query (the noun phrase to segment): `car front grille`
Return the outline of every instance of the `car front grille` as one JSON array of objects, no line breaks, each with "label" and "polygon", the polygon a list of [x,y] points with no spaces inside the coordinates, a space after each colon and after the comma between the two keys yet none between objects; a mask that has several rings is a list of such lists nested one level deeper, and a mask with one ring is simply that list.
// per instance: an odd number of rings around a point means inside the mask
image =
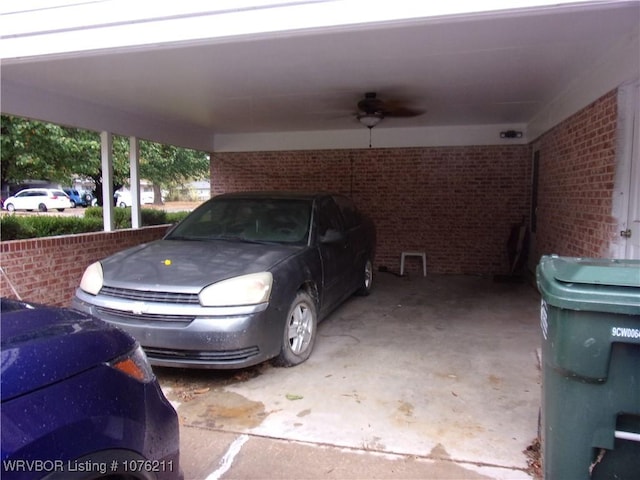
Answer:
[{"label": "car front grille", "polygon": [[245,361],[259,354],[259,348],[256,346],[235,350],[215,351],[202,351],[180,350],[167,349],[151,347],[143,347],[147,356],[151,361],[155,360],[162,361],[174,361],[178,363],[181,361],[188,362],[205,363],[235,363]]},{"label": "car front grille", "polygon": [[192,293],[161,292],[153,291],[127,289],[107,286],[103,286],[99,294],[109,296],[123,299],[148,302],[178,304],[199,305],[199,299],[198,294]]},{"label": "car front grille", "polygon": [[102,307],[95,307],[100,317],[107,320],[137,322],[143,321],[148,322],[168,322],[189,323],[191,322],[196,318],[193,316],[160,314],[136,313]]}]

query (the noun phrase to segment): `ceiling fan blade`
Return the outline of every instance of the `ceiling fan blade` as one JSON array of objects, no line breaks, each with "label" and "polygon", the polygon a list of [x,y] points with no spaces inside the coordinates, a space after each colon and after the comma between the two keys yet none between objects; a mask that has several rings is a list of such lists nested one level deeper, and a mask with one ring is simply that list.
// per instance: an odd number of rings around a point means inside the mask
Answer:
[{"label": "ceiling fan blade", "polygon": [[400,100],[384,101],[378,98],[376,92],[366,92],[364,98],[357,103],[358,111],[367,115],[377,115],[387,117],[414,117],[424,114],[426,110],[418,108],[414,108],[406,106],[407,102]]},{"label": "ceiling fan blade", "polygon": [[405,118],[410,117],[414,117],[422,115],[427,111],[423,109],[419,109],[404,107],[394,107],[392,108],[383,110],[383,114],[388,117],[403,117]]}]

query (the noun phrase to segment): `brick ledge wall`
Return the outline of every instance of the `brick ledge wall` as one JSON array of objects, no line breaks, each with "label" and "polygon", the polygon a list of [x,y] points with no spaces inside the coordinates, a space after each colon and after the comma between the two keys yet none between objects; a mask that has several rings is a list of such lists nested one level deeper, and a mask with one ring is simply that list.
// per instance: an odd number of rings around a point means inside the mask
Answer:
[{"label": "brick ledge wall", "polygon": [[12,285],[23,300],[60,306],[68,306],[87,266],[100,259],[129,247],[159,239],[166,233],[169,225],[139,228],[110,232],[100,232],[33,239],[0,242],[0,265],[4,273],[0,272],[0,294],[4,297],[16,298]]}]

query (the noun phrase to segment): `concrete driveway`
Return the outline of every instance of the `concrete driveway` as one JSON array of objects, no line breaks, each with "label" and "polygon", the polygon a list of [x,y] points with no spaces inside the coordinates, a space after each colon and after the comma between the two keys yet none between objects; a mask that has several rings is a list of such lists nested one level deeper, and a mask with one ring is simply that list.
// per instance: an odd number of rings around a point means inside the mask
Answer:
[{"label": "concrete driveway", "polygon": [[496,283],[490,278],[458,276],[399,277],[379,272],[371,297],[354,297],[321,323],[314,353],[306,363],[288,370],[267,364],[236,372],[156,369],[164,391],[177,408],[182,424],[182,464],[186,479],[223,478],[361,478],[532,479],[525,450],[536,439],[541,384],[537,353],[539,346],[539,294],[530,284]]}]

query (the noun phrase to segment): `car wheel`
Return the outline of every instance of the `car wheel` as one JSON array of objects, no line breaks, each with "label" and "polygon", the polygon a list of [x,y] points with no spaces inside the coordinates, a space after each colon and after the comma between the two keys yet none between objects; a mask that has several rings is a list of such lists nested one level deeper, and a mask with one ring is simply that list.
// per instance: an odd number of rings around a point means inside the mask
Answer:
[{"label": "car wheel", "polygon": [[73,200],[69,201],[71,202],[71,208],[76,208],[77,206],[76,202]]},{"label": "car wheel", "polygon": [[368,296],[371,292],[372,287],[373,283],[373,266],[371,260],[367,259],[365,263],[362,275],[361,285],[356,294],[360,296]]},{"label": "car wheel", "polygon": [[287,314],[283,335],[283,342],[280,354],[275,361],[278,365],[287,367],[297,365],[303,362],[309,358],[315,342],[317,325],[317,311],[315,303],[309,294],[303,291],[299,291],[296,295]]},{"label": "car wheel", "polygon": [[42,203],[38,205],[38,210],[41,212],[47,212],[48,209],[47,208],[45,204]]},{"label": "car wheel", "polygon": [[120,202],[119,205],[119,207],[124,208],[128,207],[126,206],[128,205],[124,202]]},{"label": "car wheel", "polygon": [[15,206],[12,204],[10,203],[5,206],[5,207],[8,211],[13,212],[15,211]]}]

